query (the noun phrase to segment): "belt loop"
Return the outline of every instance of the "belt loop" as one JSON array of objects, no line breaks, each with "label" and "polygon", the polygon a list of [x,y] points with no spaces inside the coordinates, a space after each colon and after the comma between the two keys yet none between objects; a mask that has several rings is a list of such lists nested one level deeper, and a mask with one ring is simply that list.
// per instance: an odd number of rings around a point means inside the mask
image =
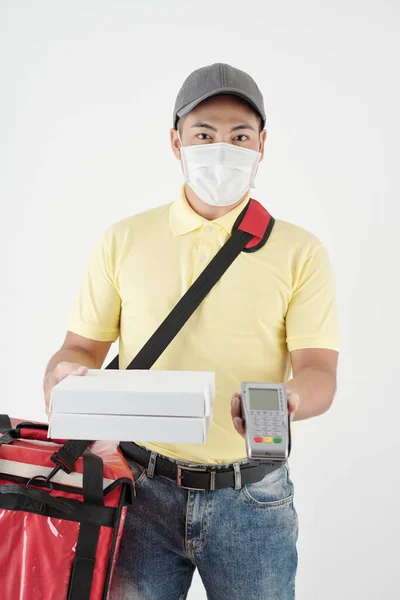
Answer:
[{"label": "belt loop", "polygon": [[151,451],[150,457],[148,465],[146,472],[147,472],[147,477],[149,478],[153,478],[154,476],[154,472],[157,455],[155,452]]},{"label": "belt loop", "polygon": [[234,489],[236,490],[241,489],[242,485],[241,480],[241,476],[240,463],[238,462],[234,462],[233,465],[235,477],[235,485]]}]

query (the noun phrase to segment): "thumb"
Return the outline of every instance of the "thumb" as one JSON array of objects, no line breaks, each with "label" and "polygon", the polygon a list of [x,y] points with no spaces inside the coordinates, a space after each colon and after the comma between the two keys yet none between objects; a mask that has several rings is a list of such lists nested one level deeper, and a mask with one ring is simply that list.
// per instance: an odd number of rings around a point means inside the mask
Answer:
[{"label": "thumb", "polygon": [[72,375],[83,375],[87,373],[88,369],[89,368],[83,365],[78,365],[75,370],[70,373]]}]

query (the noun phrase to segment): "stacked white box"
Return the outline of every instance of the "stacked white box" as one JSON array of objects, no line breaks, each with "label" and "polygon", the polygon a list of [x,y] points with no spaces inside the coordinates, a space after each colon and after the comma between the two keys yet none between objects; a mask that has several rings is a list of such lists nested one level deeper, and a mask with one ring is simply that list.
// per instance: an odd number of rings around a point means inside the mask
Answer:
[{"label": "stacked white box", "polygon": [[111,440],[116,441],[139,441],[179,443],[205,443],[212,418],[212,409],[215,393],[215,375],[211,372],[186,371],[128,370],[104,370],[90,369],[85,376],[68,376],[53,388],[51,399],[51,415],[48,435],[55,438]]}]

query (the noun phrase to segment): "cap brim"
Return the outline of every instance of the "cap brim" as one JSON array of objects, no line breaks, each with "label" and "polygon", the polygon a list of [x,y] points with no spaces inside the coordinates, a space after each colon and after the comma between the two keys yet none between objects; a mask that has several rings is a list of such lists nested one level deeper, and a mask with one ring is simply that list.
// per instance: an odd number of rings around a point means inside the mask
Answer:
[{"label": "cap brim", "polygon": [[265,125],[266,118],[264,114],[262,114],[259,108],[249,96],[243,92],[234,88],[220,88],[204,95],[198,99],[190,103],[181,109],[177,113],[177,117],[181,118],[186,115],[203,101],[214,96],[223,95],[232,95],[240,98],[244,100],[249,103],[260,116],[262,118],[263,126]]}]

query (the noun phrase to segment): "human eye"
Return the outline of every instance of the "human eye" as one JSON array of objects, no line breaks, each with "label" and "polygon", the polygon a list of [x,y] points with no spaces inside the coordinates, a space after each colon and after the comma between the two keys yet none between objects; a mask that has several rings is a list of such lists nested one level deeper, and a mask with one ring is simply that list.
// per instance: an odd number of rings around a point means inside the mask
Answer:
[{"label": "human eye", "polygon": [[197,138],[201,140],[210,140],[211,138],[208,134],[204,133],[200,133],[196,135]]},{"label": "human eye", "polygon": [[241,135],[235,136],[234,141],[243,142],[247,141],[249,139],[247,135],[243,134],[239,134]]}]

